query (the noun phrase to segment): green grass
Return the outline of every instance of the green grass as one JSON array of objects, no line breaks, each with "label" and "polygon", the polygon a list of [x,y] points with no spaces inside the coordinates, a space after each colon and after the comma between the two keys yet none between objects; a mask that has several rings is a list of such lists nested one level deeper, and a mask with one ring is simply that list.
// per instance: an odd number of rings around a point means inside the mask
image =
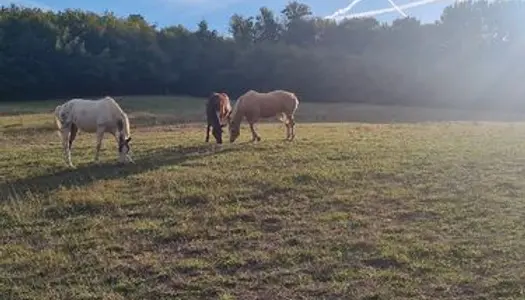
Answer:
[{"label": "green grass", "polygon": [[399,121],[413,122],[427,111],[434,119],[467,116],[467,112],[365,106],[301,104],[297,120],[297,141],[283,142],[285,128],[273,122],[258,125],[263,141],[252,145],[248,128],[244,124],[238,144],[204,145],[204,129],[201,100],[157,99],[170,106],[165,110],[132,98],[121,104],[131,113],[135,165],[117,166],[114,141],[106,136],[99,166],[93,164],[95,136],[81,133],[73,148],[74,171],[66,169],[50,111],[57,103],[40,104],[39,108],[2,106],[8,116],[0,117],[0,299],[301,299],[523,299],[525,295],[525,125],[521,123],[488,123],[486,118],[470,114],[467,122],[367,124],[356,121],[368,112],[372,123]]}]

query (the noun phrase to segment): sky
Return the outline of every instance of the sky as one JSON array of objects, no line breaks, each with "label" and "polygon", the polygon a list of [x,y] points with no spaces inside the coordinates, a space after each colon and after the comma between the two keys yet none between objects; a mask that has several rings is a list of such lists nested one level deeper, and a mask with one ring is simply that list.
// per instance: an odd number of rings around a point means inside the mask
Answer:
[{"label": "sky", "polygon": [[[120,16],[126,16],[130,14],[141,14],[147,21],[160,27],[181,24],[188,28],[193,30],[197,27],[197,23],[203,19],[207,21],[211,29],[215,29],[221,33],[227,33],[229,20],[232,15],[236,13],[246,16],[253,16],[257,14],[260,7],[265,6],[271,9],[278,15],[290,0],[0,0],[0,5],[7,5],[11,3],[27,6],[55,10],[63,10],[67,8],[74,8],[92,11],[100,13],[109,10]],[[324,17],[329,16],[339,18],[346,15],[357,14],[371,15],[384,22],[388,22],[405,15],[417,18],[423,22],[433,22],[439,18],[444,8],[454,3],[454,0],[356,0],[352,1],[346,0],[300,0],[299,2],[309,5],[315,15]],[[399,7],[400,11],[394,10],[393,5]],[[350,10],[346,9],[352,2],[354,2]]]}]

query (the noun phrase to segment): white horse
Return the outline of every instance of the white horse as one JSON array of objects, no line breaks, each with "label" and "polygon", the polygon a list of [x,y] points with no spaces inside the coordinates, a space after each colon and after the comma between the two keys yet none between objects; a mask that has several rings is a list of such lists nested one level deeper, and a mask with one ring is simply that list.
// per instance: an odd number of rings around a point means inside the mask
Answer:
[{"label": "white horse", "polygon": [[96,147],[96,151],[94,160],[98,163],[99,159],[99,155],[104,133],[109,133],[113,135],[117,141],[119,157],[119,162],[134,162],[129,155],[130,149],[129,143],[131,139],[130,134],[130,125],[127,115],[112,97],[106,97],[98,100],[80,99],[72,99],[55,108],[55,120],[61,136],[63,148],[66,164],[70,167],[74,167],[71,160],[71,150],[72,144],[77,134],[78,130],[90,133],[96,133],[97,142]]}]

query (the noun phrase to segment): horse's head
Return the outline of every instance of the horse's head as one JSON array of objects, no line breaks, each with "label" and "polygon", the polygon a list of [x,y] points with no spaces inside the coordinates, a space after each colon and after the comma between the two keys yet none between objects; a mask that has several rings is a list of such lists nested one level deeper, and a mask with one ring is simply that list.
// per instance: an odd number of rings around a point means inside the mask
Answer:
[{"label": "horse's head", "polygon": [[129,153],[131,150],[130,144],[129,142],[131,141],[131,137],[126,138],[126,139],[121,136],[120,135],[118,146],[119,158],[121,162],[125,162],[127,158],[128,160],[129,158]]},{"label": "horse's head", "polygon": [[237,123],[232,121],[230,118],[228,121],[229,135],[230,143],[232,143],[237,139],[240,134],[240,124]]}]

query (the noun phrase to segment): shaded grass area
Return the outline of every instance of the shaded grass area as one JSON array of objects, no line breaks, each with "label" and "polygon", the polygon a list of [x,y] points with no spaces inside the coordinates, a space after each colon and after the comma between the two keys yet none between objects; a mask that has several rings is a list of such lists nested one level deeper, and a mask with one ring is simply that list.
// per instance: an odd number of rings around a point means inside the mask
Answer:
[{"label": "shaded grass area", "polygon": [[[73,151],[74,170],[65,169],[58,138],[53,131],[0,131],[0,294],[3,299],[294,299],[348,298],[357,299],[515,299],[523,296],[525,284],[525,210],[524,125],[517,123],[443,123],[380,125],[322,123],[318,124],[298,123],[296,142],[283,142],[284,128],[275,124],[260,124],[261,143],[249,145],[249,130],[243,126],[239,143],[220,146],[203,144],[204,130],[190,126],[136,127],[133,131],[134,165],[116,166],[115,146],[108,136],[104,142],[100,166],[93,165],[94,136],[81,133]],[[3,125],[18,117],[23,124],[41,124],[48,121],[42,114],[0,118]]]}]

